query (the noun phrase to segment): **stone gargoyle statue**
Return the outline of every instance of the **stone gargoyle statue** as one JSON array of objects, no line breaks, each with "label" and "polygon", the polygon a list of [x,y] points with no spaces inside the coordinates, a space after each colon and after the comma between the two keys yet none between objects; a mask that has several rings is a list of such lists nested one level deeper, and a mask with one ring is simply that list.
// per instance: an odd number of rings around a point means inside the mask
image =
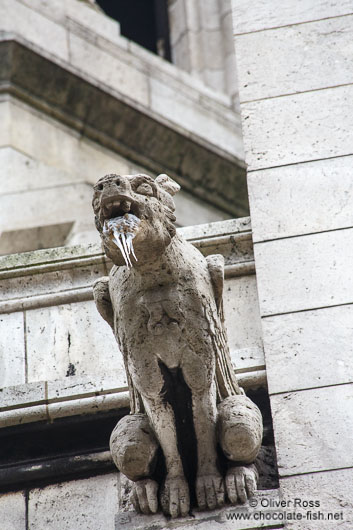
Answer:
[{"label": "stone gargoyle statue", "polygon": [[114,264],[108,277],[100,278],[94,285],[94,297],[99,312],[112,328],[124,360],[130,394],[131,414],[120,419],[111,436],[110,446],[113,459],[119,470],[132,482],[132,497],[135,508],[144,513],[156,513],[160,505],[164,513],[173,517],[186,516],[193,507],[213,509],[222,506],[226,500],[233,504],[246,501],[256,491],[258,475],[254,462],[261,445],[262,435],[262,418],[259,410],[238,385],[230,359],[224,322],[222,297],[224,273],[224,261],[221,255],[204,257],[198,250],[176,233],[173,195],[179,191],[179,185],[166,175],[160,175],[155,179],[143,174],[123,176],[111,174],[100,179],[94,187],[93,206],[96,226],[101,236],[105,252]]}]

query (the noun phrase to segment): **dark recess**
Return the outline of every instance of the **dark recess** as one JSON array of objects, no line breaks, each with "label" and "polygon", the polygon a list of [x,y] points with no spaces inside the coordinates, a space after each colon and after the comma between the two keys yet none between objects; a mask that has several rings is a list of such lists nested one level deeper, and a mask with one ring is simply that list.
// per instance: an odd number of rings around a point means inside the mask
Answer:
[{"label": "dark recess", "polygon": [[161,56],[165,59],[171,61],[169,34],[169,27],[167,1],[163,0],[97,0],[97,3],[106,14],[120,23],[121,34],[127,38],[135,42],[150,51]]},{"label": "dark recess", "polygon": [[[91,457],[109,450],[109,441],[112,430],[121,417],[129,413],[129,409],[120,409],[119,411],[59,419],[51,423],[45,422],[31,423],[0,429],[0,493],[43,486],[67,480],[73,480],[111,472],[116,469],[112,461],[100,461]],[[197,457],[195,450],[195,435],[190,406],[188,402],[190,392],[178,371],[172,373],[162,368],[165,381],[165,400],[170,402],[176,414],[178,429],[187,434],[183,441],[178,439],[186,474],[191,484],[194,484],[196,471]],[[246,393],[258,405],[262,413],[264,422],[264,434],[263,443],[257,463],[260,473],[259,489],[270,489],[278,487],[278,475],[269,400],[266,388]],[[160,451],[154,478],[161,484],[165,475],[164,459]],[[220,463],[225,465],[224,458],[220,453]],[[194,505],[194,491],[192,500]],[[35,464],[37,468],[31,468]]]}]

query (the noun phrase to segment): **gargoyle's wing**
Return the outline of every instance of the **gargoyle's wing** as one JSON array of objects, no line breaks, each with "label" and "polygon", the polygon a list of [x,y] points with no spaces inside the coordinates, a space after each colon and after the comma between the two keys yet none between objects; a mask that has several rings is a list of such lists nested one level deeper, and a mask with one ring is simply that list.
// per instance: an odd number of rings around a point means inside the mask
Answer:
[{"label": "gargoyle's wing", "polygon": [[114,314],[111,301],[109,290],[109,277],[108,276],[97,279],[94,283],[93,286],[93,294],[97,309],[102,317],[111,327],[114,332]]},{"label": "gargoyle's wing", "polygon": [[217,254],[205,257],[206,259],[214,293],[217,309],[220,316],[223,321],[223,298],[224,276],[224,259],[223,255]]},{"label": "gargoyle's wing", "polygon": [[[109,291],[109,277],[107,276],[96,280],[93,286],[93,295],[98,310],[103,319],[110,325],[115,334],[114,325],[114,312]],[[124,345],[124,341],[120,342],[121,339],[116,335],[118,345],[123,357],[127,379],[130,395],[130,408],[132,413],[144,412],[142,401],[140,396],[137,390],[134,386],[129,372],[127,358],[125,353],[127,349],[126,345]]]},{"label": "gargoyle's wing", "polygon": [[217,319],[212,311],[207,311],[209,319],[213,321],[211,327],[214,332],[214,344],[216,352],[216,377],[218,400],[220,401],[229,396],[242,393],[236,379],[231,361],[228,345],[227,335],[224,322],[223,301],[224,269],[224,259],[222,255],[212,255],[206,257],[209,272],[213,288],[217,310]]}]

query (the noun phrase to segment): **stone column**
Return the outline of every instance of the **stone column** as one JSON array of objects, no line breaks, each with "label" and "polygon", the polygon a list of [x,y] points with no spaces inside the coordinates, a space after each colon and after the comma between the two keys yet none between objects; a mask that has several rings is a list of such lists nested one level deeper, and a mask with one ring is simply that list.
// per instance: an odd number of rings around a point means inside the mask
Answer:
[{"label": "stone column", "polygon": [[233,97],[235,105],[237,105],[237,87],[234,50],[232,34],[232,13],[230,0],[185,0],[169,0],[169,13],[172,60],[178,67],[190,73],[201,80],[208,86],[218,91],[226,93]]},{"label": "stone column", "polygon": [[[353,108],[353,70],[352,53],[353,31],[353,5],[350,1],[334,2],[322,0],[269,2],[262,0],[233,0],[233,20],[241,109],[248,176],[249,198],[255,250],[255,259],[267,370],[274,424],[281,488],[285,499],[299,498],[320,501],[320,509],[327,520],[328,512],[343,513],[330,521],[320,520],[320,528],[333,528],[335,520],[340,521],[340,528],[352,528],[352,503],[353,455],[352,450],[353,418],[353,340]],[[303,527],[298,523],[288,523],[288,528],[318,528],[318,523],[308,519]]]}]

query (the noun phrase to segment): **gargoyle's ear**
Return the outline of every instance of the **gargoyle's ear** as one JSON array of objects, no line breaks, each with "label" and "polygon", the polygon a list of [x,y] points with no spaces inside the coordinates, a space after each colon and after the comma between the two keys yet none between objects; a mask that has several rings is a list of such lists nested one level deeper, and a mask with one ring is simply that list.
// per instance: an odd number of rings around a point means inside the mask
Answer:
[{"label": "gargoyle's ear", "polygon": [[180,187],[179,184],[169,177],[168,175],[164,174],[160,174],[160,175],[156,177],[155,182],[160,186],[167,192],[172,196],[173,196],[178,192],[180,191]]}]

